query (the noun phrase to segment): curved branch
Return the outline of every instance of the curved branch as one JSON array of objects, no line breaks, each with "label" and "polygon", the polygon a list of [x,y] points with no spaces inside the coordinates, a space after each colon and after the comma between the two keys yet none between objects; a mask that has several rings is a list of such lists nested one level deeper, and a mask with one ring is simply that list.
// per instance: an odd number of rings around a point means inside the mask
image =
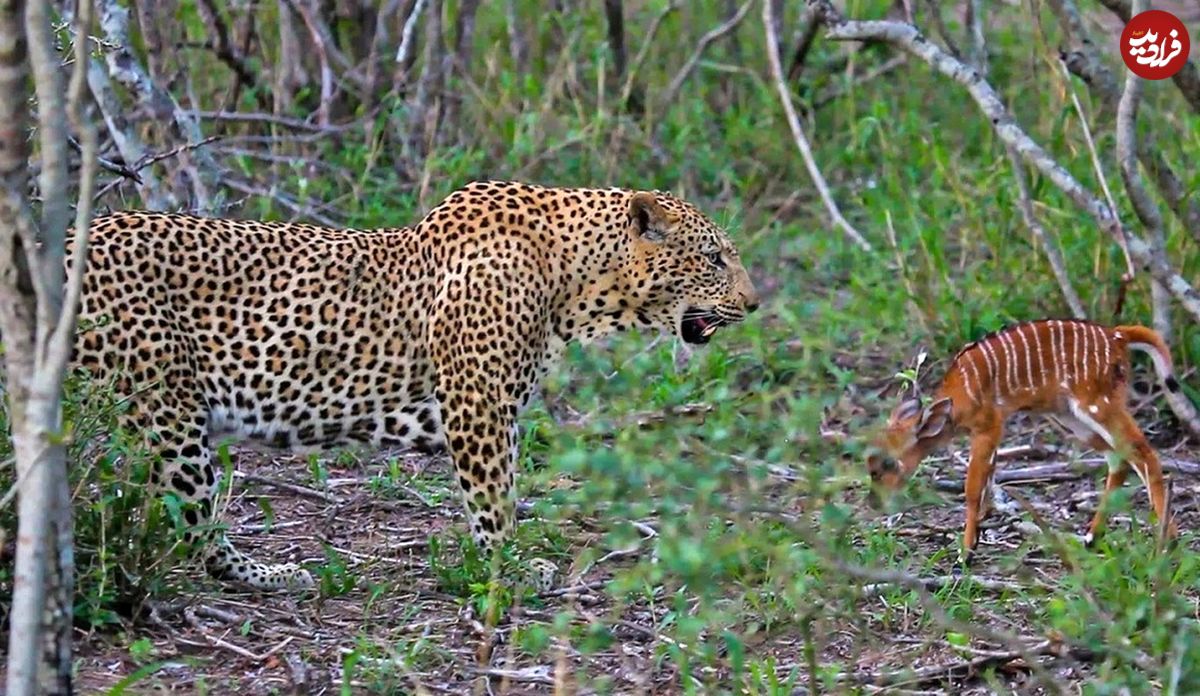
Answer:
[{"label": "curved branch", "polygon": [[755,0],[747,0],[732,17],[703,35],[693,52],[683,66],[669,84],[663,95],[661,102],[664,106],[673,103],[683,84],[690,76],[709,45],[735,29],[744,19]]},{"label": "curved branch", "polygon": [[[793,137],[815,186],[833,221],[853,242],[865,251],[872,251],[872,246],[842,215],[818,167],[809,142],[797,115],[782,70],[777,34],[773,29],[775,20],[771,2],[764,2],[763,17],[768,57],[773,78]],[[813,21],[817,21],[815,15]]]}]

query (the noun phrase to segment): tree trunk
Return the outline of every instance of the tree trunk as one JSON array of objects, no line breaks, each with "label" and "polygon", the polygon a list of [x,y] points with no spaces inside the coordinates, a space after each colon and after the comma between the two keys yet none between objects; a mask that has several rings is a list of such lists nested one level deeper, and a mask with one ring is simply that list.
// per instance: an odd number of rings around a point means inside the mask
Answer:
[{"label": "tree trunk", "polygon": [[[0,331],[3,335],[15,459],[19,517],[7,668],[7,695],[71,694],[73,559],[70,499],[62,421],[61,391],[74,330],[90,217],[97,133],[78,115],[87,64],[86,39],[77,39],[74,70],[69,88],[64,91],[59,68],[62,60],[55,50],[48,5],[45,1],[0,0],[0,93],[10,96],[0,101],[0,257]],[[67,129],[68,114],[76,126],[82,149],[81,191],[75,221],[77,231],[69,284],[64,273],[66,227],[69,223]],[[37,97],[38,134],[41,154],[40,194],[43,202],[40,222],[35,218],[28,197],[28,94],[31,78]],[[80,3],[78,37],[86,37],[92,9],[86,1]]]}]

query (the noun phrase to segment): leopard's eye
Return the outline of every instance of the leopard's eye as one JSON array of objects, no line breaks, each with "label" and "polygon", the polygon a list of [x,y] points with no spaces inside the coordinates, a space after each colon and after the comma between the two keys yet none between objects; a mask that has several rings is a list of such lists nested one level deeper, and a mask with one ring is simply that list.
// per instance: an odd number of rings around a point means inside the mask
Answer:
[{"label": "leopard's eye", "polygon": [[705,256],[709,262],[719,268],[723,268],[725,265],[722,255],[720,251],[713,251],[705,254]]}]

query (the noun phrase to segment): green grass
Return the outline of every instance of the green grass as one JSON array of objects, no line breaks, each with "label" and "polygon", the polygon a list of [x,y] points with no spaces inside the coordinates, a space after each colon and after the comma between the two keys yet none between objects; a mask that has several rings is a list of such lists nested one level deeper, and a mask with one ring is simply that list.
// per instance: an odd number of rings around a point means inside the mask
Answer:
[{"label": "green grass", "polygon": [[[617,607],[592,622],[567,609],[552,619],[527,622],[510,638],[523,655],[550,661],[556,639],[585,655],[612,649],[614,622],[627,607],[653,611],[662,640],[654,645],[657,664],[687,693],[785,694],[821,681],[833,691],[850,688],[832,680],[855,666],[851,657],[886,648],[897,634],[959,648],[975,639],[935,624],[912,589],[891,588],[867,600],[830,560],[930,576],[948,572],[959,528],[948,528],[944,549],[899,534],[862,501],[861,439],[892,405],[875,395],[926,351],[923,380],[935,378],[957,346],[1009,322],[1068,313],[1042,253],[1022,223],[1005,149],[963,91],[914,60],[882,79],[858,85],[832,66],[844,48],[819,40],[796,95],[803,104],[834,87],[845,91],[805,120],[816,154],[846,215],[869,236],[877,252],[860,252],[829,223],[785,127],[775,91],[764,81],[757,11],[741,29],[744,73],[718,70],[736,61],[726,42],[716,42],[674,104],[653,102],[699,33],[718,22],[716,4],[689,3],[666,22],[639,75],[651,104],[648,115],[625,114],[596,89],[607,56],[601,12],[579,11],[561,17],[563,34],[577,37],[569,90],[544,50],[536,52],[531,75],[516,74],[506,53],[502,12],[479,14],[474,82],[487,101],[465,99],[461,143],[437,151],[422,164],[430,186],[423,197],[375,144],[404,108],[392,103],[377,118],[372,139],[344,142],[321,158],[353,179],[283,169],[284,188],[338,204],[350,225],[405,225],[458,185],[479,177],[518,178],[549,184],[662,188],[681,192],[729,229],[766,298],[763,310],[678,366],[672,339],[647,349],[654,336],[626,334],[587,351],[575,347],[544,385],[546,394],[588,417],[583,425],[565,430],[538,404],[522,420],[520,491],[535,505],[500,565],[511,570],[532,554],[584,568],[608,552],[640,544],[640,552],[621,561],[605,590]],[[1050,634],[1097,651],[1085,693],[1191,693],[1200,689],[1200,629],[1194,616],[1200,569],[1186,535],[1179,547],[1159,554],[1142,527],[1110,534],[1096,553],[1067,544],[1067,565],[1019,592],[988,592],[967,581],[937,589],[933,596],[953,619],[1016,616],[1004,629],[1035,637]],[[993,81],[1021,124],[1087,187],[1100,191],[1078,118],[1056,70],[1057,22],[1042,12],[1038,39],[1025,6],[994,8],[998,28],[989,30]],[[1038,215],[1059,245],[1090,316],[1110,320],[1124,261],[1118,248],[1046,180],[1031,177]],[[120,569],[155,558],[161,549],[133,552],[115,545],[115,516],[150,503],[104,494],[82,508],[76,525],[85,551],[80,614],[96,625],[115,621],[117,573],[104,548],[120,549]],[[434,536],[427,561],[439,588],[487,616],[540,602],[527,587],[503,585],[459,529]],[[1155,128],[1171,162],[1184,174],[1200,153],[1200,117],[1187,110],[1169,83],[1148,85],[1143,130]],[[365,639],[342,665],[378,692],[407,688],[407,678],[380,666],[395,658],[410,672],[438,669],[440,649],[418,638],[384,646]],[[413,478],[392,464],[372,482],[377,495],[402,498],[411,489],[433,504],[459,505],[447,483],[427,473]],[[1027,559],[1055,556],[1039,537],[1014,550],[993,550],[990,574],[1028,580]],[[1167,215],[1167,251],[1184,278],[1200,278],[1195,242]],[[713,406],[702,418],[670,418],[650,428],[618,427],[625,415],[697,402]],[[332,549],[318,574],[324,598],[365,589]],[[1110,182],[1119,190],[1111,128],[1077,81]],[[143,476],[143,469],[110,465],[124,449],[114,444],[85,475],[85,488]],[[1200,362],[1200,328],[1177,312],[1176,360],[1184,370]],[[945,507],[945,498],[918,480],[907,499],[909,520]],[[1148,322],[1148,282],[1138,276],[1121,320]],[[665,3],[647,1],[628,22],[636,51],[645,25]],[[601,533],[595,547],[579,548],[571,525],[586,519]],[[270,199],[253,199],[245,216],[288,216]],[[551,30],[530,2],[519,8],[542,41]],[[853,0],[850,16],[882,16],[886,2]],[[312,458],[306,483],[323,489],[329,462]],[[77,431],[104,431],[82,426],[96,402],[68,414]],[[167,592],[153,574],[135,583],[139,593]],[[1144,494],[1125,501],[1135,520],[1144,517]],[[657,534],[646,540],[629,522],[647,520]],[[797,473],[785,484],[769,473],[773,466]],[[874,66],[887,56],[865,51],[857,60]],[[1121,219],[1136,219],[1118,190]],[[138,663],[149,657],[142,643],[130,644]],[[802,4],[788,3],[788,27]]]}]

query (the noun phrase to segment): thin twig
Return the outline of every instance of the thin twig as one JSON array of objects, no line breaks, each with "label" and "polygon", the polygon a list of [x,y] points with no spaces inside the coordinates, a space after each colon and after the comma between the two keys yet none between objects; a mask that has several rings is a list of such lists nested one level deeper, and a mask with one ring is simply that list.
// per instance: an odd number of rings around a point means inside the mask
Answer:
[{"label": "thin twig", "polygon": [[1012,147],[1006,147],[1017,187],[1019,204],[1023,220],[1041,247],[1045,255],[1071,313],[1076,318],[1086,318],[1086,313],[1080,299],[1073,286],[1056,240],[1052,238],[1038,220],[1033,207],[1032,198],[1024,167],[1018,155]]},{"label": "thin twig", "polygon": [[1127,235],[1124,227],[1120,221],[1117,207],[1100,160],[1085,113],[1072,84],[1070,73],[1064,61],[1059,60],[1063,75],[1066,88],[1071,98],[1075,110],[1079,118],[1085,142],[1090,155],[1094,170],[1108,205],[1110,214],[1116,229],[1119,233],[1117,239],[1126,262],[1126,272],[1123,282],[1130,282],[1136,275],[1133,263],[1129,252]]},{"label": "thin twig", "polygon": [[871,251],[872,247],[866,240],[842,215],[830,192],[817,164],[807,137],[796,113],[790,92],[784,79],[776,34],[772,28],[776,21],[773,15],[773,3],[763,2],[763,18],[768,56],[772,74],[794,141],[801,154],[810,175],[834,224],[838,226],[851,241],[865,251]]},{"label": "thin twig", "polygon": [[149,156],[144,156],[142,161],[137,162],[132,171],[135,173],[155,163],[204,146],[222,139],[224,136],[218,134],[209,136],[198,142],[182,144],[168,151]]},{"label": "thin twig", "polygon": [[755,0],[747,0],[732,17],[703,35],[692,53],[684,64],[671,81],[662,96],[661,103],[665,108],[674,102],[683,84],[690,76],[699,62],[708,46],[735,29],[747,15]]},{"label": "thin twig", "polygon": [[648,56],[650,48],[654,45],[657,34],[667,16],[678,9],[678,0],[672,0],[652,21],[647,30],[642,45],[629,68],[620,95],[620,104],[627,104],[633,91],[636,77],[642,65]]}]

